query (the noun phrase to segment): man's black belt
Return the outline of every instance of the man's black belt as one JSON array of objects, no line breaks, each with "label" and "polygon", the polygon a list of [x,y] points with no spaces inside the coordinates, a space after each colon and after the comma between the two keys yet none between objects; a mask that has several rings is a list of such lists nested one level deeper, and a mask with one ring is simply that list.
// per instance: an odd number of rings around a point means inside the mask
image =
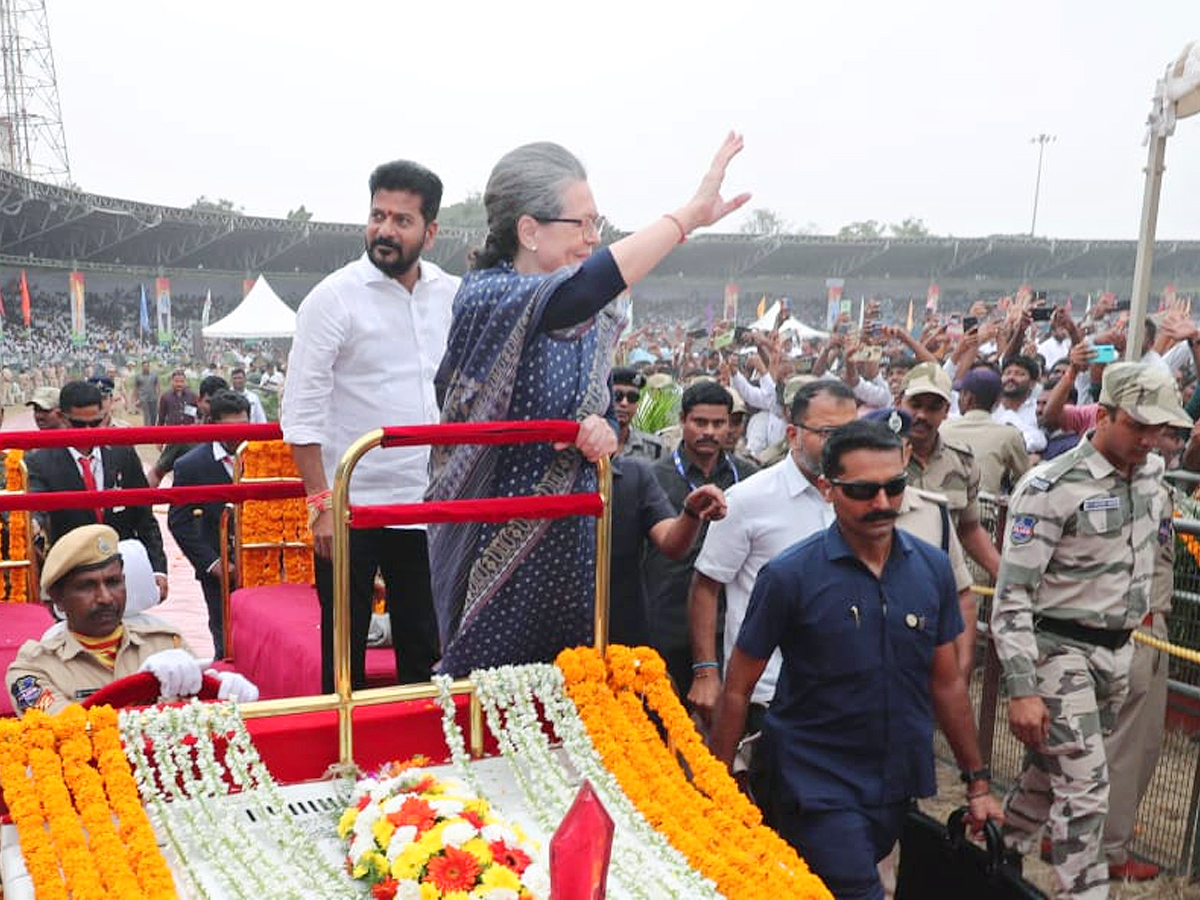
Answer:
[{"label": "man's black belt", "polygon": [[1072,640],[1116,651],[1123,647],[1130,639],[1133,630],[1113,630],[1088,627],[1069,620],[1044,617],[1034,617],[1034,630],[1049,633]]}]

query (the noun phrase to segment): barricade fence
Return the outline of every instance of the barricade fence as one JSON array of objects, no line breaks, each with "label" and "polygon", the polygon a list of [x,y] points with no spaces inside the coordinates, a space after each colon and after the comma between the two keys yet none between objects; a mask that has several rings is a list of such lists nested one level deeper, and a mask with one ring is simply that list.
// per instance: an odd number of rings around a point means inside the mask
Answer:
[{"label": "barricade fence", "polygon": [[[1200,501],[1188,495],[1200,487],[1200,476],[1189,473],[1171,473],[1170,481],[1176,486],[1176,548],[1172,610],[1168,619],[1169,646],[1165,650],[1169,676],[1167,718],[1157,766],[1139,807],[1131,853],[1174,874],[1200,878]],[[989,646],[988,627],[992,605],[992,582],[972,561],[968,561],[976,578],[980,634],[971,686],[972,701],[979,712],[979,733],[985,759],[990,759],[996,790],[1008,790],[1021,768],[1025,748],[1008,730],[1007,701],[997,661]],[[1007,498],[980,494],[980,518],[998,547],[1002,546],[1007,514]],[[936,738],[936,751],[940,759],[953,763],[953,754],[940,732]]]}]

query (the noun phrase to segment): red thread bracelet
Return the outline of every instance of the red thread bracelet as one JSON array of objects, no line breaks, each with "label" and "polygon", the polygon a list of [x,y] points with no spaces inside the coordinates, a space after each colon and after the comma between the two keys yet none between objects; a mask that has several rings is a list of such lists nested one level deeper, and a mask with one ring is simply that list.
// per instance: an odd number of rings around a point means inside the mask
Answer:
[{"label": "red thread bracelet", "polygon": [[680,232],[680,237],[677,243],[682,244],[687,240],[687,232],[682,223],[675,215],[668,213],[663,215],[663,217],[668,219],[676,225]]}]

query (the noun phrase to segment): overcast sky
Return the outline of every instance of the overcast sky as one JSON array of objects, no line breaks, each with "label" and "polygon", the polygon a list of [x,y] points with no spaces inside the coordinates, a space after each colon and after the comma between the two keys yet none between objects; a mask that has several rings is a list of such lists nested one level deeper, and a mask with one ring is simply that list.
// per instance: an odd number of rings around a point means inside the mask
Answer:
[{"label": "overcast sky", "polygon": [[[423,3],[214,0],[184,4],[159,0],[47,0],[72,177],[84,190],[184,207],[201,195],[231,199],[253,214],[280,216],[302,203],[322,221],[364,221],[367,175],[376,163],[398,157],[416,158],[443,177],[447,204],[483,187],[492,164],[507,150],[530,140],[558,140],[584,160],[601,210],[621,228],[635,228],[686,200],[726,129],[744,131],[747,147],[731,168],[728,186],[755,193],[749,206],[772,208],[791,224],[831,233],[852,220],[922,218],[934,233],[966,236],[1029,232],[1037,161],[1036,133],[1056,135],[1045,154],[1036,232],[1058,238],[1135,238],[1143,190],[1144,125],[1156,79],[1189,41],[1200,38],[1199,0],[1041,0],[894,2],[607,0],[603,2],[435,0]],[[1200,116],[1182,122],[1169,143],[1159,237],[1200,239]]]}]

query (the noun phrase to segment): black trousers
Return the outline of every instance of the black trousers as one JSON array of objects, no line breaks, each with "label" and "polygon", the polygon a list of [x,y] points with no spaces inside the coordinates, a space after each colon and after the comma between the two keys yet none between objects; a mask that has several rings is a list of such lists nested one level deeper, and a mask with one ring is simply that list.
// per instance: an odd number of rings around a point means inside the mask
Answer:
[{"label": "black trousers", "polygon": [[[429,682],[440,651],[432,598],[426,533],[421,529],[353,529],[350,533],[350,660],[352,687],[357,690],[366,686],[365,653],[373,601],[375,573],[379,570],[385,583],[392,637],[399,683]],[[322,691],[333,692],[333,569],[330,561],[315,556],[316,584],[321,607],[322,665]]]},{"label": "black trousers", "polygon": [[207,573],[198,579],[200,583],[208,612],[208,625],[214,644],[214,658],[220,660],[227,655],[224,643],[224,631],[223,602],[219,577]]}]

